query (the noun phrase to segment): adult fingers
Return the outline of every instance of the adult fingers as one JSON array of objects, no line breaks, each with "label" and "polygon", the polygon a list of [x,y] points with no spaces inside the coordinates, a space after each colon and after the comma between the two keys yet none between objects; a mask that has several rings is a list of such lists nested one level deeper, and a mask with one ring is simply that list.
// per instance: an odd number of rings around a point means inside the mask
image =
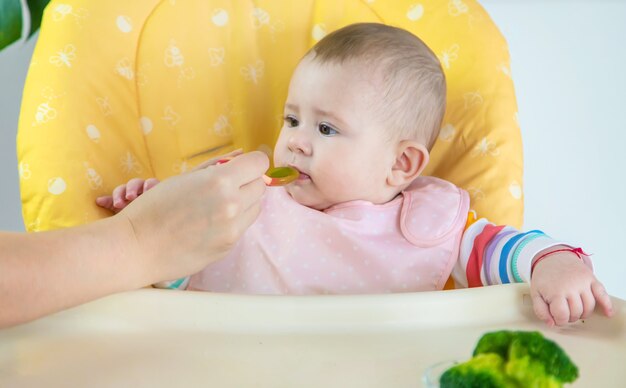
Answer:
[{"label": "adult fingers", "polygon": [[550,301],[549,305],[550,313],[556,325],[560,326],[566,324],[569,320],[570,315],[568,303],[566,299],[562,297],[558,297],[551,301]]},{"label": "adult fingers", "polygon": [[238,188],[261,177],[269,167],[269,159],[265,153],[258,151],[254,151],[236,157],[228,163],[221,165],[215,168],[222,171],[230,177],[233,183],[237,184]]},{"label": "adult fingers", "polygon": [[267,187],[262,179],[260,178],[246,184],[240,188],[241,208],[245,210],[259,203]]},{"label": "adult fingers", "polygon": [[143,192],[145,192],[149,190],[155,186],[159,183],[159,180],[155,178],[148,178],[144,183],[143,188]]},{"label": "adult fingers", "polygon": [[604,314],[609,317],[613,315],[612,303],[610,297],[601,283],[597,281],[591,284],[591,289],[596,301],[596,304],[602,307]]},{"label": "adult fingers", "polygon": [[144,180],[139,178],[132,178],[126,185],[126,192],[124,197],[127,201],[131,201],[135,199],[143,193]]},{"label": "adult fingers", "polygon": [[220,226],[210,240],[213,240],[213,245],[217,247],[218,252],[223,251],[229,251],[232,247],[241,237],[257,218],[261,210],[261,205],[258,203],[243,211],[238,213],[236,217],[232,218],[227,222],[221,222]]},{"label": "adult fingers", "polygon": [[538,293],[532,296],[533,306],[534,311],[539,320],[546,322],[549,326],[553,326],[555,323],[551,315],[549,309],[549,305],[545,301],[541,295]]},{"label": "adult fingers", "polygon": [[242,154],[243,154],[243,150],[240,148],[229,153],[213,158],[210,159],[201,163],[193,168],[192,171],[195,171],[203,169],[209,166],[215,165],[219,160],[224,159],[229,157],[233,157],[233,158]]},{"label": "adult fingers", "polygon": [[258,217],[261,211],[261,203],[257,203],[244,210],[239,218],[239,227],[242,234],[247,229],[253,224]]}]

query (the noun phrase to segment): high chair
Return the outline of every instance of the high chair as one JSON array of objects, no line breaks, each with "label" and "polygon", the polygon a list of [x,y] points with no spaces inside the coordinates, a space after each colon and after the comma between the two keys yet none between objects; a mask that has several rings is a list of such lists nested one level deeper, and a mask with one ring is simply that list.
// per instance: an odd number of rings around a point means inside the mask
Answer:
[{"label": "high chair", "polygon": [[495,222],[521,227],[523,210],[522,189],[522,149],[506,42],[486,12],[474,0],[364,0],[234,1],[222,0],[52,1],[47,8],[26,82],[19,125],[18,146],[21,194],[25,224],[28,231],[48,230],[80,224],[111,215],[94,204],[97,196],[110,194],[113,188],[135,177],[163,179],[186,171],[203,160],[240,147],[247,151],[258,149],[270,154],[282,123],[282,110],[291,73],[299,59],[316,41],[335,29],[356,22],[382,22],[402,27],[421,37],[439,57],[448,81],[447,112],[426,173],[444,178],[469,191],[474,212]]},{"label": "high chair", "polygon": [[[473,0],[144,0],[122,1],[52,0],[46,11],[26,83],[18,134],[18,153],[24,218],[28,231],[48,230],[80,224],[110,215],[95,205],[94,199],[134,177],[163,179],[186,171],[203,160],[235,149],[271,151],[280,127],[289,78],[298,60],[316,41],[337,28],[355,22],[382,22],[405,28],[420,36],[440,58],[448,81],[447,114],[426,173],[449,180],[470,192],[473,211],[495,222],[522,227],[522,151],[507,44],[486,12]],[[168,291],[145,289],[104,298],[0,333],[0,386],[172,387],[177,386],[246,387],[419,387],[424,370],[443,361],[468,359],[477,339],[485,331],[501,328],[543,331],[573,355],[581,370],[580,386],[608,386],[626,380],[623,364],[626,346],[624,301],[613,299],[616,316],[610,320],[597,314],[570,330],[550,330],[534,317],[525,283],[449,291],[381,295],[280,297]]]}]

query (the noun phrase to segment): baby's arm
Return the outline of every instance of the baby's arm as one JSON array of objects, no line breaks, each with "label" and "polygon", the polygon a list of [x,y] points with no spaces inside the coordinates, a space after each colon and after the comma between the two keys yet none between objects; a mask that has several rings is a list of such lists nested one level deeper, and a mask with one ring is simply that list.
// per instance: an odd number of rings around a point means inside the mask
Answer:
[{"label": "baby's arm", "polygon": [[[550,325],[560,325],[587,317],[593,310],[596,303],[602,306],[606,315],[611,316],[611,302],[602,285],[593,275],[591,262],[586,255],[578,256],[570,246],[554,240],[537,230],[522,233],[511,227],[494,225],[484,219],[480,219],[467,228],[462,239],[458,261],[453,271],[454,282],[463,287],[469,287],[516,282],[528,282],[531,286],[531,294],[536,315]],[[555,253],[549,253],[561,249],[568,250]],[[533,263],[542,257],[533,269]]]},{"label": "baby's arm", "polygon": [[96,204],[101,207],[105,208],[115,213],[118,213],[139,196],[159,183],[159,180],[155,178],[150,178],[145,180],[140,178],[133,178],[128,183],[117,186],[113,191],[112,195],[98,197],[96,200]]}]

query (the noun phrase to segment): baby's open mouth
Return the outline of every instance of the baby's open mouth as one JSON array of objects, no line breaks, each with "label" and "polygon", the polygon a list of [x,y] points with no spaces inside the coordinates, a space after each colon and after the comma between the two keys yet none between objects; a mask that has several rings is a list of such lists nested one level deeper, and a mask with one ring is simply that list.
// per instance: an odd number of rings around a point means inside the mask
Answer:
[{"label": "baby's open mouth", "polygon": [[297,181],[299,181],[310,180],[311,178],[309,175],[303,172],[298,168],[296,166],[290,165],[288,166],[291,167],[297,170],[298,170],[299,174]]}]

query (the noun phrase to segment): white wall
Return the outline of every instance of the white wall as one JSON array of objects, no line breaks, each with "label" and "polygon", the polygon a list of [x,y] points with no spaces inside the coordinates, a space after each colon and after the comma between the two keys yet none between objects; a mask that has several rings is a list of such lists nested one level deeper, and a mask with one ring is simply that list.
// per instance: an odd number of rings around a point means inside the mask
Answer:
[{"label": "white wall", "polygon": [[16,132],[22,93],[22,88],[26,77],[27,69],[34,46],[35,38],[25,43],[19,42],[0,52],[0,230],[20,231],[24,229],[21,212],[21,206],[19,196],[19,181],[15,146]]},{"label": "white wall", "polygon": [[[626,299],[626,256],[621,242],[626,240],[626,206],[624,202],[626,157],[626,120],[622,106],[626,101],[626,72],[621,68],[626,61],[624,41],[626,34],[626,1],[559,1],[483,0],[482,4],[490,13],[509,42],[512,59],[512,71],[516,86],[525,151],[525,180],[526,228],[540,228],[554,237],[579,244],[594,255],[596,272],[612,294]],[[0,55],[0,229],[23,230],[18,192],[18,179],[14,145],[21,90],[29,57],[33,46],[31,42],[24,47],[14,46]]]},{"label": "white wall", "polygon": [[480,3],[487,9],[509,43],[513,78],[515,83],[525,155],[525,229],[538,228],[557,238],[580,245],[593,254],[596,273],[611,294],[626,299],[626,254],[622,243],[626,241],[626,173],[626,109],[626,72],[623,67],[626,62],[626,1],[528,1],[484,0]]}]

